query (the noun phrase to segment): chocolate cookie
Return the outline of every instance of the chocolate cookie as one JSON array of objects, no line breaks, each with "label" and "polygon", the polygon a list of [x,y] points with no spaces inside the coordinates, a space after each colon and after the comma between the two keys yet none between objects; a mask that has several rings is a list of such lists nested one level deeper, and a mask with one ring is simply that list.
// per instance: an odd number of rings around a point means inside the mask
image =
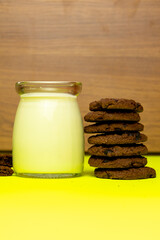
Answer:
[{"label": "chocolate cookie", "polygon": [[10,167],[6,166],[0,166],[0,176],[11,176],[13,173],[13,171]]},{"label": "chocolate cookie", "polygon": [[125,112],[117,111],[119,112],[109,111],[94,111],[96,112],[91,112],[87,113],[84,117],[85,121],[90,122],[96,122],[113,121],[129,121],[138,122],[140,119],[140,117],[138,113],[134,112]]},{"label": "chocolate cookie", "polygon": [[95,176],[99,178],[117,179],[124,179],[124,180],[139,179],[154,178],[156,177],[156,173],[155,170],[149,167],[142,167],[140,168],[133,168],[122,170],[116,169],[118,170],[111,170],[99,168],[95,169]]},{"label": "chocolate cookie", "polygon": [[145,145],[141,144],[135,144],[131,145],[123,145],[117,146],[119,145],[113,146],[99,145],[101,146],[95,145],[93,146],[88,149],[88,152],[90,155],[101,156],[113,157],[118,156],[134,156],[146,154],[148,153],[147,147]]},{"label": "chocolate cookie", "polygon": [[144,157],[140,156],[122,157],[111,157],[113,158],[105,157],[101,157],[91,156],[88,161],[89,165],[93,167],[104,168],[123,168],[140,167],[144,167],[147,163],[147,159]]},{"label": "chocolate cookie", "polygon": [[12,167],[12,154],[6,153],[0,153],[0,165],[11,167]]},{"label": "chocolate cookie", "polygon": [[144,142],[147,140],[147,136],[138,132],[126,132],[122,133],[111,133],[98,135],[89,137],[88,140],[88,141],[90,144],[94,144],[101,145],[99,144],[112,145],[120,144],[118,145],[126,144],[130,144]]},{"label": "chocolate cookie", "polygon": [[87,133],[101,133],[110,132],[117,131],[115,132],[126,131],[143,131],[144,127],[141,123],[128,123],[118,122],[112,123],[112,122],[110,123],[100,123],[89,125],[84,127],[84,132]]},{"label": "chocolate cookie", "polygon": [[92,111],[111,109],[120,109],[133,110],[138,112],[142,112],[143,110],[143,108],[141,104],[133,100],[123,99],[106,98],[98,101],[91,102],[89,106],[89,109]]}]

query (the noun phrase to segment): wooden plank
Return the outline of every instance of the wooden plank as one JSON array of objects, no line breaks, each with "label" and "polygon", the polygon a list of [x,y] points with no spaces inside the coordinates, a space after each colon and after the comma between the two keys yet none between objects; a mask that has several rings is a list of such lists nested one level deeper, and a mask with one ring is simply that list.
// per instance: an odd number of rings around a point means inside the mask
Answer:
[{"label": "wooden plank", "polygon": [[[144,105],[145,111],[140,115],[145,126],[145,132],[149,138],[147,146],[151,152],[160,152],[160,105],[159,105],[160,93],[160,1],[142,0],[132,0],[128,1],[124,0],[105,1],[91,0],[68,1],[42,0],[1,0],[0,3],[0,150],[10,150],[12,146],[11,142],[13,123],[18,101],[18,97],[14,89],[14,85],[16,81],[38,80],[52,80],[81,81],[83,84],[83,90],[79,98],[80,109],[83,117],[88,111],[88,105],[91,101],[105,97],[117,97],[132,98],[140,102]],[[86,142],[86,150],[88,146]]]}]

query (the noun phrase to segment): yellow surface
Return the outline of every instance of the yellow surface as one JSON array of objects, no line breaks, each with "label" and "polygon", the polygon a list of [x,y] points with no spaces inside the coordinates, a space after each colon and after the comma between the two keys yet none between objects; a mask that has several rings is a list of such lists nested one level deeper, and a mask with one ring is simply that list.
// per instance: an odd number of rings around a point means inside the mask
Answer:
[{"label": "yellow surface", "polygon": [[157,174],[157,178],[153,179],[124,181],[120,180],[98,179],[93,176],[93,169],[88,166],[86,156],[85,163],[85,168],[84,175],[78,178],[62,179],[36,179],[22,178],[14,176],[10,177],[0,177],[0,239],[6,240],[11,239],[88,239],[135,239],[137,240],[160,239],[160,157],[156,156],[148,157],[148,165],[156,169]]}]

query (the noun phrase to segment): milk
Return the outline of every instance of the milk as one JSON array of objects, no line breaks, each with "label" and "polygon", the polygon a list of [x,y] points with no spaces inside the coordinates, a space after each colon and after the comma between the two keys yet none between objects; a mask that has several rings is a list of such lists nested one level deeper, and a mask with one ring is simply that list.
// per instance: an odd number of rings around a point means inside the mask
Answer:
[{"label": "milk", "polygon": [[18,107],[15,120],[13,134],[13,164],[14,170],[17,174],[33,176],[37,174],[81,174],[83,166],[84,148],[83,126],[81,117],[77,102],[76,96],[73,96],[69,94],[59,93],[29,93],[21,95],[21,100]]}]

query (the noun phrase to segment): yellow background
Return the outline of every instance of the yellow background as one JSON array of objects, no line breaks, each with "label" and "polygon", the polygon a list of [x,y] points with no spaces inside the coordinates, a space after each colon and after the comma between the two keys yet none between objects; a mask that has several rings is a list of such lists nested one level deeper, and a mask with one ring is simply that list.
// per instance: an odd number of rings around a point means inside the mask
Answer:
[{"label": "yellow background", "polygon": [[125,181],[121,180],[98,179],[93,176],[93,169],[87,165],[88,158],[86,155],[85,160],[85,170],[83,176],[75,178],[63,179],[36,179],[22,178],[14,176],[10,177],[0,177],[0,239],[6,240],[11,239],[90,239],[142,239],[154,239],[152,240],[160,239],[160,157],[156,156],[148,157],[148,165],[156,169],[157,175],[156,179],[136,180]]}]

